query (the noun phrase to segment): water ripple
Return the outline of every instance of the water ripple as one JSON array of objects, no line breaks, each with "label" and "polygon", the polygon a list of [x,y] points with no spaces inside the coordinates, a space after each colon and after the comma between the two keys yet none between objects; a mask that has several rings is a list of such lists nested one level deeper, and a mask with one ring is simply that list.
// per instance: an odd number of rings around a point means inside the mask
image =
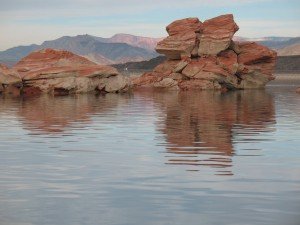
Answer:
[{"label": "water ripple", "polygon": [[110,224],[200,224],[240,224],[240,220],[247,224],[283,224],[299,218],[300,200],[300,116],[300,97],[293,92],[276,87],[265,91],[257,90],[224,93],[202,92],[137,92],[133,94],[97,96],[92,95],[68,96],[57,98],[46,96],[24,99],[0,97],[0,224],[52,224]]}]

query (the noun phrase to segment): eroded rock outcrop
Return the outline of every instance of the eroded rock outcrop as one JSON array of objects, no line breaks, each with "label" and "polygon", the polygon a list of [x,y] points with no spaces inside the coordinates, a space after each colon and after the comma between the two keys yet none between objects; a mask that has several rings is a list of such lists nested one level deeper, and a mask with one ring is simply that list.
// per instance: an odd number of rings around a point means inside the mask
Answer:
[{"label": "eroded rock outcrop", "polygon": [[198,53],[200,55],[206,54],[211,55],[215,55],[226,49],[230,46],[231,40],[236,31],[238,31],[239,28],[234,21],[233,17],[234,16],[230,14],[228,15],[224,15],[214,18],[207,20],[203,23],[203,30],[200,34],[199,43],[200,41]]},{"label": "eroded rock outcrop", "polygon": [[151,72],[146,73],[139,77],[133,79],[132,84],[137,87],[140,86],[167,88],[187,90],[192,89],[217,89],[222,90],[235,89],[258,88],[264,87],[267,82],[275,78],[272,74],[276,58],[276,52],[271,50],[266,47],[253,42],[238,43],[232,40],[234,34],[239,28],[235,22],[232,15],[228,14],[207,20],[202,23],[198,18],[188,18],[175,21],[166,27],[169,36],[163,40],[159,42],[156,48],[157,52],[166,55],[167,59],[165,62],[159,65]]},{"label": "eroded rock outcrop", "polygon": [[158,43],[156,49],[157,53],[165,54],[168,58],[173,59],[179,59],[185,57],[190,57],[193,51],[194,53],[198,49],[193,50],[197,44],[197,37],[198,33],[202,30],[202,24],[198,18],[188,18],[176,21],[168,25],[166,29],[169,35],[169,36]]},{"label": "eroded rock outcrop", "polygon": [[13,84],[17,83],[21,81],[21,79],[19,75],[15,70],[11,69],[10,69],[6,66],[2,64],[0,64],[0,83],[3,84],[10,85],[8,84]]},{"label": "eroded rock outcrop", "polygon": [[21,78],[18,73],[14,69],[10,69],[4,65],[0,64],[0,93],[5,92],[11,92],[13,88],[14,89],[17,89],[18,85],[22,82]]},{"label": "eroded rock outcrop", "polygon": [[47,49],[43,49],[30,54],[17,63],[12,69],[4,68],[0,70],[1,71],[6,71],[4,74],[0,73],[0,83],[5,84],[9,82],[9,84],[19,83],[20,92],[27,94],[35,94],[41,92],[51,92],[55,94],[85,93],[94,91],[115,92],[119,92],[127,90],[129,86],[129,82],[128,78],[118,73],[118,72],[114,67],[98,65],[85,58],[64,50]]}]

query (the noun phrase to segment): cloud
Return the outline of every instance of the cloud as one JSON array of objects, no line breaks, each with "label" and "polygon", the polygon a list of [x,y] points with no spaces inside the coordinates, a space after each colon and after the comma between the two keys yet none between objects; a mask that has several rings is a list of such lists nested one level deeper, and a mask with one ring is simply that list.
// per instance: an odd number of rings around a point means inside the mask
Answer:
[{"label": "cloud", "polygon": [[300,27],[300,21],[298,20],[291,21],[273,20],[257,20],[253,19],[251,20],[238,20],[237,22],[240,28],[240,29],[237,34],[237,35],[241,36],[252,37],[278,36],[288,36],[295,37],[300,36],[300,30],[294,28]]},{"label": "cloud", "polygon": [[235,5],[238,4],[246,4],[258,2],[265,2],[271,0],[232,0],[228,1],[212,0],[184,0],[186,1],[178,0],[167,1],[155,0],[143,0],[145,1],[137,0],[128,0],[124,1],[118,0],[53,0],[49,1],[37,0],[10,0],[1,3],[1,11],[13,10],[44,9],[46,8],[51,9],[57,8],[57,9],[66,7],[71,9],[74,8],[100,7],[108,9],[109,8],[113,10],[118,8],[122,9],[139,8],[143,8],[147,9],[152,8],[159,8],[167,6],[178,7],[191,7],[196,5],[213,6]]},{"label": "cloud", "polygon": [[207,9],[211,7],[218,7],[241,6],[261,2],[267,2],[272,0],[232,0],[228,1],[214,0],[168,0],[164,1],[158,0],[128,0],[124,1],[116,0],[41,0],[8,0],[0,4],[0,19],[21,20],[35,20],[37,21],[46,17],[49,18],[68,18],[92,16],[104,17],[107,16],[114,16],[118,17],[123,15],[144,14],[150,12],[154,14],[157,12],[165,11],[166,12],[180,10],[184,10],[196,8]]}]

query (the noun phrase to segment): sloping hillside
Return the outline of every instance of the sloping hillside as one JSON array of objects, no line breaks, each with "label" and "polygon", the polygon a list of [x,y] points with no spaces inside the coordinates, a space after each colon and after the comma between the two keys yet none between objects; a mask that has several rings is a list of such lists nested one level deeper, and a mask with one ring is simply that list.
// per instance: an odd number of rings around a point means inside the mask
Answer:
[{"label": "sloping hillside", "polygon": [[287,46],[277,50],[279,56],[285,56],[300,55],[300,42],[292,45]]},{"label": "sloping hillside", "polygon": [[271,40],[256,41],[259,43],[266,46],[276,50],[278,50],[286,47],[289,46],[297,44],[300,44],[300,37],[295,37],[297,38],[291,38],[287,39],[283,38],[279,38]]},{"label": "sloping hillside", "polygon": [[37,50],[39,47],[39,45],[32,44],[34,45],[24,46],[20,46],[11,48],[5,51],[0,52],[0,61],[5,62],[15,62],[27,55],[31,52]]},{"label": "sloping hillside", "polygon": [[153,51],[155,48],[158,42],[164,38],[156,38],[144,37],[136,36],[128,34],[117,34],[108,39],[107,37],[107,41],[111,43],[126,43],[130,45],[151,50]]},{"label": "sloping hillside", "polygon": [[147,61],[135,62],[128,62],[123,64],[119,64],[111,65],[114,67],[120,71],[120,72],[124,71],[147,70],[151,71],[155,67],[167,59],[166,58],[165,56],[159,56],[157,57]]},{"label": "sloping hillside", "polygon": [[300,73],[300,55],[295,55],[297,56],[279,56],[277,61],[276,63],[275,72],[280,73]]}]

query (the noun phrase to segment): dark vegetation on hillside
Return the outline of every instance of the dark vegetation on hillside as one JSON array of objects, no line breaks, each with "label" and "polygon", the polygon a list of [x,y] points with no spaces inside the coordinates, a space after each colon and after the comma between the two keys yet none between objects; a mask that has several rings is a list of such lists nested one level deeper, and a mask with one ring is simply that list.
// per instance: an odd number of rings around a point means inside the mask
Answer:
[{"label": "dark vegetation on hillside", "polygon": [[275,72],[280,73],[300,73],[300,55],[295,55],[297,56],[279,56],[276,63]]},{"label": "dark vegetation on hillside", "polygon": [[128,62],[123,64],[119,64],[111,65],[120,71],[121,72],[126,70],[130,71],[134,71],[141,70],[150,71],[154,69],[154,67],[155,67],[160,64],[167,59],[166,58],[165,56],[158,56],[158,57],[151,59],[147,61],[135,62]]},{"label": "dark vegetation on hillside", "polygon": [[[154,67],[155,67],[167,59],[163,56],[159,56],[157,57],[152,59],[148,61],[134,62],[130,62],[122,64],[117,64],[112,66],[116,68],[121,72],[126,70],[130,71],[137,71],[141,70],[146,71],[150,71],[154,69]],[[298,56],[278,56],[275,69],[275,73],[300,73],[300,55],[296,55]]]}]

